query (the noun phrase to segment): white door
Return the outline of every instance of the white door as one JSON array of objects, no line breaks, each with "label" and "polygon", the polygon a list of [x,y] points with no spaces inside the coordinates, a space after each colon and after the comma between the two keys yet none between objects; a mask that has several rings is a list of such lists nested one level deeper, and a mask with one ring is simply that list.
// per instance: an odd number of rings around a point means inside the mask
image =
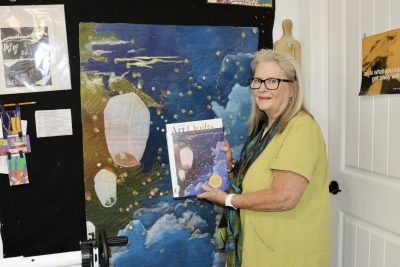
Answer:
[{"label": "white door", "polygon": [[329,0],[329,25],[328,29],[329,45],[329,149],[330,179],[338,182],[341,192],[336,195],[331,195],[332,211],[332,250],[331,267],[400,267],[400,95],[358,96],[361,74],[361,41],[363,36],[400,28],[400,0]]}]

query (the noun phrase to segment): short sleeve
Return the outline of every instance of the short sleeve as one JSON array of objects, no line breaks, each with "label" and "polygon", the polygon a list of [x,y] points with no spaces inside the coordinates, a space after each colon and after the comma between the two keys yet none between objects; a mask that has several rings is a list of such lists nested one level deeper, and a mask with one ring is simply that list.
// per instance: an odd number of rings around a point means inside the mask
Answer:
[{"label": "short sleeve", "polygon": [[314,119],[307,115],[295,119],[294,123],[289,123],[286,130],[282,133],[285,135],[276,156],[271,165],[271,169],[276,170],[284,170],[293,172],[303,176],[310,181],[313,172],[320,156],[321,151],[324,151],[323,147],[325,146],[319,126]]}]

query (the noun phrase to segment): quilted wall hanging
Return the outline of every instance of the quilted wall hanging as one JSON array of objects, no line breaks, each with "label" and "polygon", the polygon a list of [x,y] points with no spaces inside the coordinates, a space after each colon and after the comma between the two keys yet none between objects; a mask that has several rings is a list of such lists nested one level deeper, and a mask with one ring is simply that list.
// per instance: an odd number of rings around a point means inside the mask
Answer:
[{"label": "quilted wall hanging", "polygon": [[210,203],[193,198],[172,199],[167,146],[165,134],[165,124],[170,123],[215,118],[223,118],[225,134],[237,156],[247,135],[246,122],[250,112],[251,93],[246,84],[247,78],[251,76],[250,63],[258,44],[258,29],[250,27],[149,25],[131,24],[110,24],[80,23],[81,92],[86,210],[88,225],[107,230],[108,235],[128,235],[130,246],[113,250],[113,263],[117,266],[134,266],[136,262],[143,266],[223,266],[224,254],[215,253],[213,235],[222,210]]}]

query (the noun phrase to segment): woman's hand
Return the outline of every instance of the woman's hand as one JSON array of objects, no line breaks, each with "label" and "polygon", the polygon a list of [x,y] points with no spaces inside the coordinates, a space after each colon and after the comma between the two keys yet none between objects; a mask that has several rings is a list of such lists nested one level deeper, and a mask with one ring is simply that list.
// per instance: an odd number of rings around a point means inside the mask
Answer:
[{"label": "woman's hand", "polygon": [[197,197],[202,199],[206,199],[220,205],[225,206],[225,200],[227,196],[227,193],[219,189],[216,189],[204,184],[202,187],[205,191],[205,192],[198,195],[197,196]]},{"label": "woman's hand", "polygon": [[232,151],[230,147],[229,143],[226,139],[224,142],[224,145],[219,149],[222,151],[226,153],[227,166],[228,170],[231,170],[233,166],[233,160]]}]

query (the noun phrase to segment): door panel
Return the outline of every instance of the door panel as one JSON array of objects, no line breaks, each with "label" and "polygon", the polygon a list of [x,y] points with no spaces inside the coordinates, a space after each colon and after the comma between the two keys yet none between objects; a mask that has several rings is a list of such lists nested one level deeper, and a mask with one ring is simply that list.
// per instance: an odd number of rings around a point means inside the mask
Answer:
[{"label": "door panel", "polygon": [[[398,155],[400,150],[400,144],[399,140],[400,132],[400,116],[396,115],[400,106],[400,96],[391,96],[388,103],[389,109],[389,126],[388,143],[390,144],[388,147],[388,175],[395,177],[400,177],[400,168],[399,159]],[[400,3],[399,6],[400,9]]]},{"label": "door panel", "polygon": [[332,250],[331,267],[400,267],[400,115],[400,95],[358,96],[361,74],[361,41],[364,34],[369,35],[400,27],[400,16],[390,15],[394,7],[400,8],[400,0],[329,0],[329,54],[329,134],[328,151],[330,174],[330,179],[338,181],[341,192],[336,195],[331,195]]},{"label": "door panel", "polygon": [[387,164],[388,160],[387,156],[388,148],[388,114],[388,102],[389,96],[376,96],[378,97],[373,97],[374,101],[374,113],[373,148],[373,156],[372,160],[373,164],[372,169],[376,172],[387,175]]}]

